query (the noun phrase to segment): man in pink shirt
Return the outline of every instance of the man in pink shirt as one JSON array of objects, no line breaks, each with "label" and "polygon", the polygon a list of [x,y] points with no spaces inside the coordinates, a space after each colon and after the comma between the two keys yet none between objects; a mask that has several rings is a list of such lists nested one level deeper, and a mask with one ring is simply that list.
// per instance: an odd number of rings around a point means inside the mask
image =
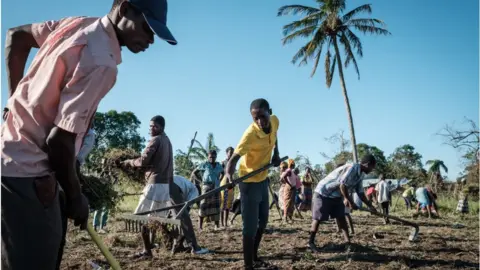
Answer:
[{"label": "man in pink shirt", "polygon": [[[6,39],[6,60],[10,96],[4,114],[1,151],[2,171],[2,269],[58,269],[60,263],[62,234],[61,213],[57,180],[64,191],[66,204],[64,214],[82,228],[86,227],[89,212],[87,198],[82,194],[75,166],[76,155],[80,148],[83,137],[101,100],[115,84],[117,73],[117,65],[121,63],[121,46],[127,47],[131,52],[136,53],[146,50],[153,41],[154,33],[174,46],[176,41],[166,26],[167,0],[115,0],[108,15],[101,18],[71,17],[59,20],[20,26],[9,30]],[[29,52],[32,47],[40,48],[26,74],[23,74]]]}]

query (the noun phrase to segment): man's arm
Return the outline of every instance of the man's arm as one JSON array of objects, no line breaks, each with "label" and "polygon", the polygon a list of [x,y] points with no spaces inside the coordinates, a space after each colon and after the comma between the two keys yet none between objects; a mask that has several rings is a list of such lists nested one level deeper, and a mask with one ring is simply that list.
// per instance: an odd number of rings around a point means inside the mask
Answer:
[{"label": "man's arm", "polygon": [[226,171],[226,175],[230,177],[230,179],[227,178],[227,179],[230,183],[231,179],[232,181],[231,176],[234,174],[237,164],[241,157],[241,155],[237,153],[234,153],[230,159],[227,164]]},{"label": "man's arm", "polygon": [[5,52],[6,68],[8,84],[9,97],[12,96],[18,84],[23,77],[26,64],[29,54],[32,48],[39,48],[39,47],[32,31],[32,24],[31,24],[10,28],[7,32],[5,43]]},{"label": "man's arm", "polygon": [[158,141],[157,137],[155,137],[150,140],[142,154],[139,158],[125,161],[123,162],[133,167],[143,167],[150,166],[151,164],[152,159],[155,153],[157,152],[158,148]]},{"label": "man's arm", "polygon": [[81,195],[81,190],[78,177],[75,166],[76,161],[75,154],[75,144],[76,134],[66,131],[58,127],[54,127],[51,131],[47,139],[46,143],[48,147],[48,156],[50,165],[55,174],[57,180],[64,190],[67,197],[71,200],[77,200]]}]

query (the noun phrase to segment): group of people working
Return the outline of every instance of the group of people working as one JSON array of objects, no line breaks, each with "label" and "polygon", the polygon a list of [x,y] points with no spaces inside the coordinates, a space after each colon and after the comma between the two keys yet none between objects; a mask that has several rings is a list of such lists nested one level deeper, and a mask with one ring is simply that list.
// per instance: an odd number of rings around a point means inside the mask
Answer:
[{"label": "group of people working", "polygon": [[[121,47],[126,47],[133,53],[144,52],[154,41],[154,34],[174,46],[177,42],[166,25],[167,0],[114,0],[110,12],[104,17],[72,17],[15,27],[8,30],[5,49],[9,97],[3,112],[2,137],[2,269],[59,269],[64,247],[67,218],[73,220],[75,225],[85,230],[90,211],[87,198],[82,194],[76,160],[100,102],[116,83],[118,70],[117,66],[122,62]],[[273,113],[266,99],[256,99],[251,103],[249,112],[252,122],[246,129],[228,161],[222,165],[215,162],[216,152],[209,153],[209,162],[198,169],[205,171],[199,188],[203,192],[208,192],[218,185],[232,183],[236,167],[240,161],[238,175],[242,177],[271,163],[278,167],[280,163],[277,135],[280,120]],[[150,122],[150,141],[139,159],[122,161],[122,167],[147,167],[146,182],[136,213],[160,209],[170,204],[177,204],[194,197],[198,194],[188,180],[174,176],[172,144],[165,132],[165,118],[156,115]],[[312,195],[312,207],[313,219],[309,243],[315,249],[314,239],[320,222],[335,217],[346,241],[350,242],[345,217],[345,207],[356,209],[351,194],[356,192],[362,201],[375,212],[374,208],[365,197],[361,185],[362,175],[371,172],[375,166],[374,156],[366,155],[359,164],[346,164],[339,167],[318,183]],[[243,228],[243,253],[245,269],[272,266],[259,258],[258,250],[269,218],[269,186],[268,171],[263,171],[238,184]],[[222,222],[226,226],[226,212],[232,192],[228,190],[221,195],[203,200],[200,204],[201,226],[204,219],[212,219],[218,227],[218,214],[223,210],[218,206],[221,199],[225,200]],[[179,245],[185,241],[197,255],[207,253],[197,244],[189,212],[182,214],[181,236],[178,240]],[[145,227],[141,230],[145,248],[136,257],[151,257],[155,232]],[[286,217],[290,217],[294,175],[290,173],[286,180],[284,194],[287,198]],[[39,49],[26,73],[24,71],[31,47]],[[150,215],[167,216],[166,211],[158,211]],[[95,226],[102,228],[106,222],[95,222]]]}]

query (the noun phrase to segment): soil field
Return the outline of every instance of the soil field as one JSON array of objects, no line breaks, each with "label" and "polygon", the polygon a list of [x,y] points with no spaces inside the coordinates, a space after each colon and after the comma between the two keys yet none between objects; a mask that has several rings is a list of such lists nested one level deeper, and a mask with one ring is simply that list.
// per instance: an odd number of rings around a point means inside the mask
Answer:
[{"label": "soil field", "polygon": [[[395,223],[384,225],[382,219],[367,214],[355,212],[353,216],[356,234],[352,236],[353,248],[348,254],[342,244],[342,235],[336,232],[336,225],[332,222],[322,224],[317,237],[317,245],[323,252],[313,253],[306,248],[310,223],[310,213],[303,213],[303,219],[297,217],[294,224],[281,223],[277,212],[273,210],[270,214],[268,233],[264,237],[260,247],[260,253],[263,259],[283,269],[455,269],[479,269],[479,229],[478,216],[457,217],[453,216],[431,219],[420,217],[413,219],[421,226],[418,241],[413,243],[407,240],[412,228]],[[125,232],[124,222],[110,218],[108,225],[109,233],[102,235],[105,243],[124,269],[243,269],[241,227],[241,217],[239,216],[232,227],[219,231],[213,231],[213,224],[207,224],[202,233],[196,233],[199,244],[212,252],[206,255],[192,255],[188,253],[178,253],[173,255],[163,247],[155,249],[153,259],[145,261],[132,259],[133,253],[143,250],[139,233]],[[109,267],[103,256],[87,234],[70,227],[63,261],[61,269],[93,269],[88,262],[92,261],[105,267]],[[196,210],[192,210],[191,216],[196,225],[197,219]],[[465,228],[453,228],[455,222],[463,224]],[[380,235],[379,240],[373,237],[374,232]],[[412,215],[402,217],[412,219]]]}]

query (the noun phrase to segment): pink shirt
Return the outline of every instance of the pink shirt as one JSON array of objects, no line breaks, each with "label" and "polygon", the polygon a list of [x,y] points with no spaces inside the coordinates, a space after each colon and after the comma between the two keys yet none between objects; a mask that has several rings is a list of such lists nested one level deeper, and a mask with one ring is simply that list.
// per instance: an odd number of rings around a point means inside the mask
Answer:
[{"label": "pink shirt", "polygon": [[112,24],[107,17],[100,18],[82,17],[70,17],[56,21],[49,21],[32,25],[32,32],[40,48],[33,60],[24,78],[20,81],[14,94],[8,99],[7,106],[10,111],[6,120],[2,125],[2,143],[1,147],[2,171],[2,176],[17,177],[32,177],[48,175],[51,171],[46,150],[46,140],[52,128],[56,126],[70,132],[77,134],[76,152],[78,153],[84,135],[100,101],[115,84],[117,73],[117,65],[121,63],[120,46]]}]

